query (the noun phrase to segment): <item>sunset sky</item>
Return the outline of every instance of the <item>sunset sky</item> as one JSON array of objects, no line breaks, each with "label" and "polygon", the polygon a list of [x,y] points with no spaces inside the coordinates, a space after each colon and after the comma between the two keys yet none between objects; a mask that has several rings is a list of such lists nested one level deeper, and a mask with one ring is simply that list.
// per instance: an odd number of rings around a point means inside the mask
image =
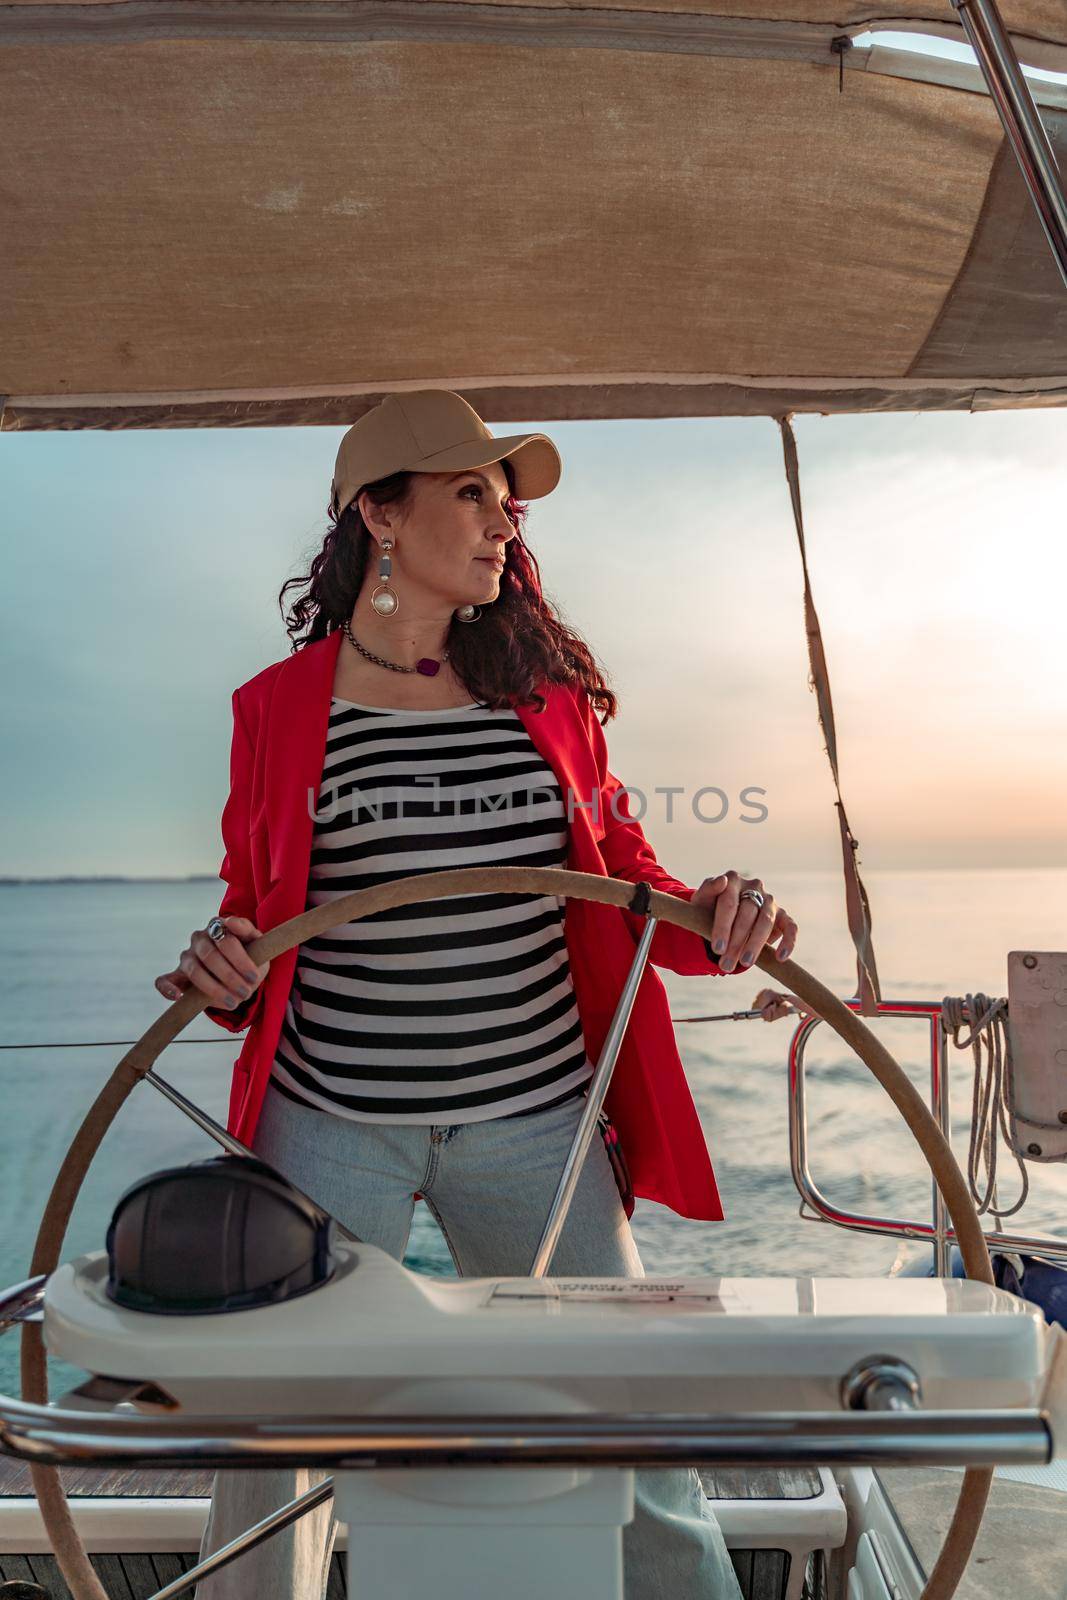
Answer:
[{"label": "sunset sky", "polygon": [[[0,873],[7,875],[216,873],[223,854],[217,824],[227,789],[232,689],[289,649],[275,597],[320,545],[339,428],[26,433],[3,438],[9,605],[3,643],[7,817]],[[1067,866],[1067,669],[1064,662],[1067,585],[1067,410],[1041,412],[796,418],[811,575],[830,668],[837,719],[843,793],[863,867]],[[526,531],[550,598],[591,646],[620,697],[620,714],[606,729],[613,771],[649,798],[643,826],[665,866],[689,883],[731,866],[751,875],[840,864],[833,786],[807,676],[801,573],[776,423],[762,419],[501,423],[485,418],[493,432],[546,431],[565,462],[558,489],[532,506]],[[691,796],[704,785],[724,789],[731,807],[720,823],[697,821]],[[761,789],[766,821],[744,822],[741,790]],[[657,786],[682,786],[671,822]]]}]

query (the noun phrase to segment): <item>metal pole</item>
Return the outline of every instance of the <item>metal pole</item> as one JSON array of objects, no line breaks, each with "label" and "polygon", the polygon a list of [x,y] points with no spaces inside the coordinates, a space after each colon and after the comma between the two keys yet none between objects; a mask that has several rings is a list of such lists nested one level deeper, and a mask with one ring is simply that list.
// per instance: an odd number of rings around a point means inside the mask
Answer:
[{"label": "metal pole", "polygon": [[1067,286],[1067,206],[1055,154],[1009,36],[1003,24],[995,0],[952,0],[978,61],[1006,135],[1014,153],[1062,277]]},{"label": "metal pole", "polygon": [[24,1322],[42,1322],[44,1293],[48,1274],[40,1274],[32,1278],[12,1286],[0,1296],[0,1335],[11,1327]]},{"label": "metal pole", "polygon": [[[809,1036],[823,1020],[814,1015],[798,1023],[790,1043],[787,1069],[790,1161],[793,1180],[802,1202],[802,1216],[854,1231],[877,1236],[901,1238],[935,1246],[937,1234],[935,1222],[854,1213],[834,1203],[820,1189],[810,1170],[807,1133],[805,1052]],[[1053,1262],[1067,1260],[1067,1240],[987,1230],[984,1235],[988,1248],[1034,1254]],[[941,1017],[941,1004],[920,1002],[883,1002],[878,1009],[879,1016],[921,1016],[936,1024]],[[945,1036],[941,1037],[946,1119],[948,1114],[948,1053]],[[945,1244],[950,1248],[956,1241],[955,1229],[946,1221],[943,1229]],[[859,1000],[851,999],[845,1002],[851,1009],[858,1009]],[[936,1033],[931,1033],[931,1052],[935,1047]]]},{"label": "metal pole", "polygon": [[[930,1021],[930,1034],[931,1110],[947,1142],[951,1143],[950,1091],[946,1067],[947,1059],[946,1036],[943,1020],[939,1017]],[[933,1200],[933,1229],[934,1277],[946,1278],[951,1275],[950,1217],[940,1189],[935,1179],[932,1184]]]},{"label": "metal pole", "polygon": [[271,1514],[239,1535],[160,1590],[154,1592],[149,1600],[171,1600],[210,1574],[227,1565],[277,1532],[282,1530],[319,1505],[333,1496],[333,1479],[327,1480]]},{"label": "metal pole", "polygon": [[257,1469],[291,1464],[361,1471],[502,1467],[736,1465],[925,1465],[1048,1464],[1055,1448],[1048,1413],[1031,1408],[973,1411],[885,1411],[777,1412],[747,1414],[611,1413],[427,1415],[225,1418],[173,1415],[154,1417],[64,1411],[0,1396],[0,1450],[16,1459],[60,1466],[89,1464],[193,1465]]},{"label": "metal pole", "polygon": [[157,1074],[153,1067],[144,1074],[144,1079],[195,1123],[199,1127],[231,1154],[256,1160],[255,1152],[238,1140],[174,1086]]},{"label": "metal pole", "polygon": [[[216,1141],[230,1154],[258,1161],[263,1165],[269,1166],[297,1193],[322,1210],[326,1210],[312,1197],[307,1195],[269,1163],[265,1162],[250,1148],[237,1139],[180,1091],[150,1068],[144,1075],[144,1079],[195,1123],[198,1127]],[[352,1242],[363,1242],[357,1235],[348,1229],[337,1219],[333,1218],[338,1234]]]},{"label": "metal pole", "polygon": [[543,1277],[548,1269],[570,1206],[609,1085],[657,924],[657,919],[648,916],[586,1096],[585,1104],[529,1275],[535,1278]]}]

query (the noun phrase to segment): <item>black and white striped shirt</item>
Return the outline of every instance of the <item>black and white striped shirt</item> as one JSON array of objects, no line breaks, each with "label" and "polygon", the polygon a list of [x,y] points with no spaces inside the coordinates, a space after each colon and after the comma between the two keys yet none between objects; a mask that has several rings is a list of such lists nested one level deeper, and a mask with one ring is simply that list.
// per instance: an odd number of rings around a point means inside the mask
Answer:
[{"label": "black and white striped shirt", "polygon": [[[467,894],[381,911],[302,943],[272,1072],[272,1084],[300,1101],[358,1121],[417,1124],[470,1122],[546,1108],[583,1091],[593,1072],[584,1045],[563,932],[564,897],[529,894]],[[483,704],[429,711],[375,709],[333,697],[315,821],[306,909],[378,883],[425,872],[486,865],[564,866],[567,852],[567,825],[558,780],[536,749],[514,709],[491,710]]]}]

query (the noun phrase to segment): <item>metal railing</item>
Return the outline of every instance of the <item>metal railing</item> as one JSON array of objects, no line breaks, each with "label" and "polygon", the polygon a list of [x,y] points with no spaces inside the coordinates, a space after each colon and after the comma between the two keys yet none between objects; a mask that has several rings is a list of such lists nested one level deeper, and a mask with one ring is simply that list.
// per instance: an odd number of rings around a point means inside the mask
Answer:
[{"label": "metal railing", "polygon": [[[851,1231],[929,1242],[934,1250],[934,1276],[951,1276],[951,1248],[956,1238],[942,1197],[936,1185],[932,1185],[932,1208],[930,1221],[872,1215],[851,1210],[828,1199],[813,1178],[809,1162],[805,1064],[806,1048],[811,1035],[823,1019],[812,1015],[798,1023],[790,1043],[788,1066],[789,1135],[792,1178],[810,1217]],[[878,1003],[877,1016],[926,1019],[929,1032],[929,1106],[946,1140],[950,1140],[949,1036],[943,1022],[941,1002],[894,1001]],[[986,1244],[992,1249],[1033,1253],[1052,1260],[1067,1260],[1067,1240],[994,1230],[985,1231]],[[855,997],[842,1003],[858,1013],[861,1002]]]},{"label": "metal railing", "polygon": [[[51,1465],[178,1465],[263,1468],[288,1464],[324,1466],[345,1470],[475,1466],[551,1467],[580,1465],[665,1467],[676,1465],[865,1465],[878,1466],[1015,1464],[1042,1465],[1052,1460],[1054,1445],[1048,1413],[1038,1408],[922,1411],[917,1387],[901,1383],[907,1369],[885,1357],[869,1357],[842,1376],[840,1411],[731,1414],[631,1413],[355,1416],[319,1417],[219,1417],[68,1410],[0,1395],[0,1452],[23,1461]],[[41,1276],[0,1291],[0,1333],[41,1316],[47,1279]]]},{"label": "metal railing", "polygon": [[573,1414],[342,1416],[300,1420],[289,1417],[239,1418],[101,1416],[34,1406],[0,1397],[0,1445],[6,1455],[47,1465],[185,1465],[250,1468],[309,1465],[347,1471],[501,1466],[522,1468],[584,1465],[622,1467],[818,1465],[828,1466],[1045,1465],[1052,1459],[1053,1447],[1048,1415],[1037,1409],[917,1412],[824,1412],[682,1415],[677,1413]]}]

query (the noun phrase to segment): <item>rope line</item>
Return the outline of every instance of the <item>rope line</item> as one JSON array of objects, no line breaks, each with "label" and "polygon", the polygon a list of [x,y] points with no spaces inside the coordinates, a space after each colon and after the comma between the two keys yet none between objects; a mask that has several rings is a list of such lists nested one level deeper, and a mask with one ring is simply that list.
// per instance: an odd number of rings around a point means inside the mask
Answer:
[{"label": "rope line", "polygon": [[[978,1215],[991,1214],[999,1220],[1015,1215],[1025,1204],[1029,1191],[1029,1173],[1012,1139],[1011,1122],[1012,1047],[1007,1026],[1008,998],[969,993],[965,996],[944,996],[942,1003],[942,1022],[957,1049],[971,1048],[974,1061],[971,1121],[967,1167],[968,1184]],[[997,1203],[997,1185],[1000,1136],[1004,1141],[1016,1165],[1020,1181],[1020,1194],[1008,1209]],[[970,1023],[970,1032],[962,1039],[959,1033]]]}]

